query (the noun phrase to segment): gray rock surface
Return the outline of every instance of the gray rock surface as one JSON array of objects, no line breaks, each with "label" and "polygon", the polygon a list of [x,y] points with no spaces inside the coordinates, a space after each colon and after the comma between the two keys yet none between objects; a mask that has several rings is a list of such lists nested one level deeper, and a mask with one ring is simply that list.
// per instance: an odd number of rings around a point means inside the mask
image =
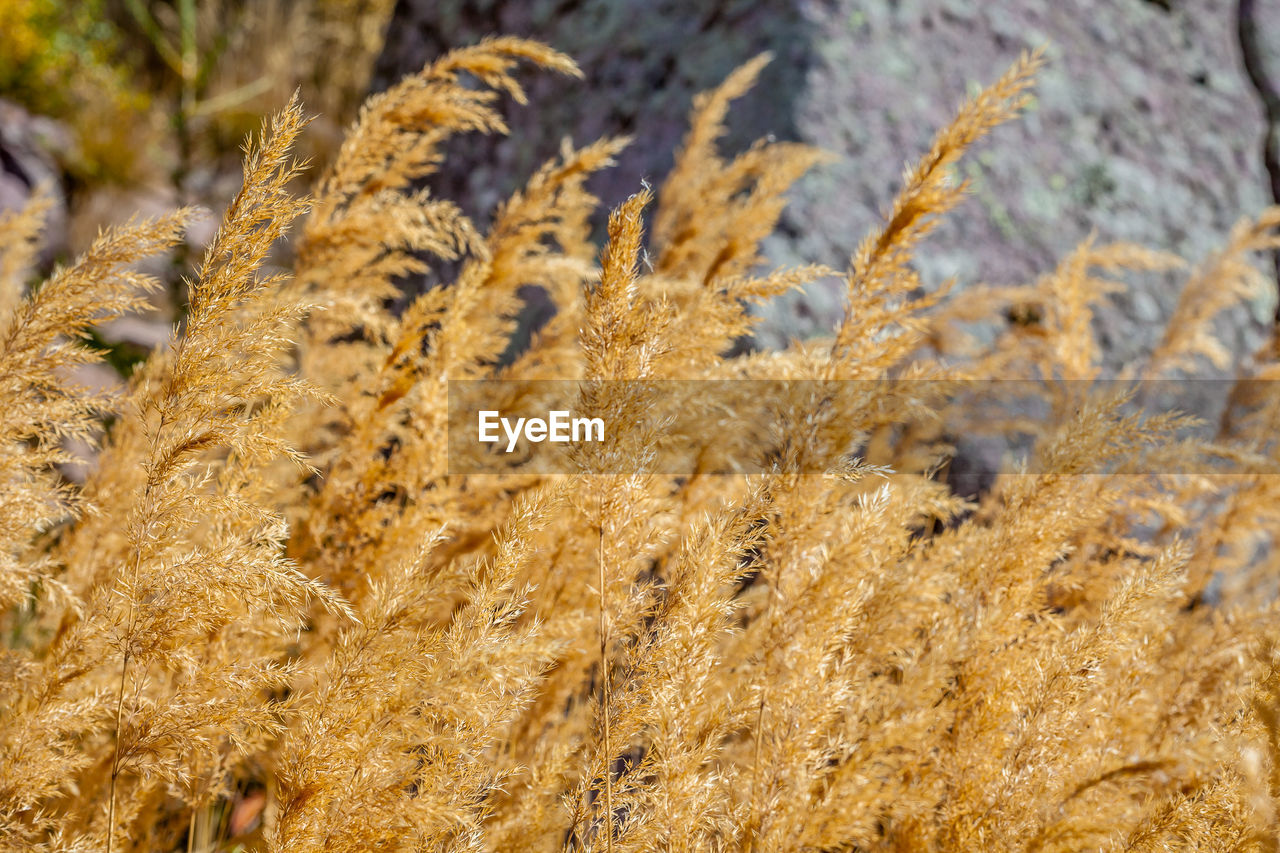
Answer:
[{"label": "gray rock surface", "polygon": [[46,264],[65,248],[68,216],[62,184],[62,171],[56,158],[71,148],[71,135],[65,126],[46,117],[32,115],[15,103],[0,98],[0,212],[22,208],[38,187],[46,187],[55,200],[45,229],[40,262]]},{"label": "gray rock surface", "polygon": [[[927,284],[955,275],[960,284],[1029,282],[1095,229],[1101,240],[1130,240],[1198,260],[1219,245],[1237,218],[1258,213],[1269,199],[1261,158],[1262,116],[1238,62],[1232,0],[1203,0],[1165,5],[1139,0],[1081,3],[1028,0],[994,3],[977,0],[905,0],[883,3],[838,0],[813,10],[817,60],[809,72],[795,121],[802,138],[841,154],[840,162],[804,182],[788,217],[791,240],[774,240],[771,252],[780,260],[820,258],[828,262],[848,255],[892,198],[903,163],[921,154],[967,92],[995,78],[1022,50],[1046,44],[1049,64],[1039,77],[1036,106],[1019,122],[1000,128],[967,159],[961,171],[973,181],[973,197],[923,246],[918,263]],[[1176,300],[1178,276],[1145,276],[1099,315],[1099,327],[1112,368],[1125,363],[1150,346]],[[767,342],[820,329],[838,307],[830,288],[818,287],[804,299],[793,299],[771,312]],[[1272,309],[1267,299],[1223,319],[1232,351],[1246,353],[1256,346]]]},{"label": "gray rock surface", "polygon": [[[838,154],[841,160],[806,179],[768,252],[779,263],[815,261],[841,266],[890,201],[904,163],[920,155],[966,94],[997,77],[1024,49],[1047,43],[1049,64],[1040,77],[1037,104],[1021,122],[1000,129],[962,165],[975,196],[924,245],[918,262],[925,281],[1012,283],[1032,280],[1093,230],[1104,240],[1131,240],[1198,260],[1222,242],[1233,221],[1261,210],[1269,195],[1262,164],[1263,116],[1238,60],[1233,0],[1096,0],[1090,3],[1047,0],[772,0],[735,3],[620,0],[401,0],[378,75],[384,82],[420,66],[442,50],[493,32],[533,35],[577,57],[585,69],[586,83],[541,78],[532,85],[532,108],[512,112],[513,138],[491,143],[461,142],[437,188],[481,212],[552,152],[565,133],[581,144],[604,133],[631,132],[637,141],[621,166],[595,188],[613,204],[645,178],[659,182],[681,135],[690,97],[763,48],[779,56],[735,114],[731,147],[768,133],[811,142]],[[1177,277],[1145,276],[1098,316],[1110,368],[1131,361],[1151,345],[1176,300]],[[838,286],[830,281],[765,309],[763,346],[828,330],[840,314]],[[1273,310],[1274,294],[1221,320],[1232,351],[1242,356],[1257,346]],[[1262,40],[1280,43],[1280,27]]]},{"label": "gray rock surface", "polygon": [[764,50],[774,51],[776,62],[753,94],[736,104],[726,145],[741,149],[765,132],[795,137],[791,108],[792,94],[803,90],[806,71],[812,58],[807,18],[798,14],[795,0],[399,0],[388,28],[384,51],[376,67],[374,88],[382,88],[452,48],[472,44],[489,35],[515,35],[537,39],[571,55],[584,71],[582,81],[532,71],[520,76],[530,93],[527,108],[507,103],[502,109],[512,131],[508,139],[467,137],[454,140],[442,173],[429,180],[433,189],[458,200],[469,213],[481,218],[546,160],[556,155],[565,136],[582,145],[606,135],[627,134],[635,138],[614,169],[597,177],[589,186],[610,206],[639,189],[642,178],[658,183],[672,165],[674,151],[685,133],[693,94],[717,85],[732,69]]}]

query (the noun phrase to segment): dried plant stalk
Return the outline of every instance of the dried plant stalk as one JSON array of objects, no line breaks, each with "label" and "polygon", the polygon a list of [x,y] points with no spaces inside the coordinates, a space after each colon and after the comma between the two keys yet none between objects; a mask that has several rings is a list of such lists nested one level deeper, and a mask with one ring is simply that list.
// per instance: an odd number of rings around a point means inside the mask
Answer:
[{"label": "dried plant stalk", "polygon": [[[259,851],[1272,850],[1280,828],[1276,555],[1279,398],[1266,383],[1241,382],[1215,435],[1187,438],[1187,418],[1132,411],[1139,398],[1105,382],[1092,315],[1127,276],[1180,266],[1164,253],[1090,238],[1036,283],[924,293],[912,260],[941,215],[960,213],[965,187],[950,171],[964,152],[1025,107],[1040,54],[1030,54],[963,107],[904,179],[899,198],[849,262],[846,313],[830,338],[739,355],[757,304],[829,273],[822,267],[764,270],[760,243],[776,226],[789,185],[826,156],[804,146],[763,141],[732,158],[717,150],[728,109],[768,67],[760,56],[697,101],[673,172],[656,195],[646,187],[612,212],[597,256],[588,182],[628,141],[569,144],[497,210],[487,231],[414,183],[444,165],[441,145],[454,134],[507,132],[497,99],[524,100],[519,63],[577,76],[572,60],[536,42],[504,37],[451,53],[368,102],[310,203],[291,192],[304,167],[289,154],[306,121],[290,102],[245,149],[245,181],[191,280],[188,318],[113,399],[76,387],[70,371],[98,357],[78,341],[93,324],[142,307],[153,282],[130,265],[177,243],[192,211],[106,231],[81,259],[25,293],[45,202],[0,221],[0,851]],[[572,448],[559,474],[511,457],[484,474],[449,474],[450,462],[494,460],[482,446],[450,459],[449,381],[503,379],[501,405],[544,401],[543,380],[574,380],[576,413],[600,419],[603,438]],[[1212,318],[1257,291],[1250,254],[1275,248],[1275,210],[1234,229],[1224,250],[1193,269],[1169,333],[1129,375],[1146,382],[1224,355]],[[942,477],[948,431],[997,431],[990,412],[941,407],[962,379],[1027,378],[1052,417],[1024,428],[1029,454],[978,494],[962,498]],[[778,381],[777,421],[733,420],[724,440],[688,453],[671,412],[711,434],[764,386],[728,391],[732,379]],[[90,438],[113,415],[94,469],[81,487],[60,476],[67,438]],[[526,288],[541,288],[556,315],[526,342],[515,338]],[[293,276],[273,270],[272,247],[297,230]],[[400,276],[428,271],[442,281],[402,300]],[[1274,340],[1257,354],[1255,379],[1280,376]],[[984,346],[964,330],[1005,314]]]}]

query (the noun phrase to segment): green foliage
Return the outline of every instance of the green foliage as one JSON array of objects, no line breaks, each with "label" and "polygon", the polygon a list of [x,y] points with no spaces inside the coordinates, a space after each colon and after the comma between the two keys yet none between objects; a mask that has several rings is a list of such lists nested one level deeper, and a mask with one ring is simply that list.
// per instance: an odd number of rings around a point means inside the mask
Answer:
[{"label": "green foliage", "polygon": [[36,113],[72,120],[78,135],[78,151],[67,165],[83,177],[131,176],[134,153],[120,130],[137,125],[149,105],[149,98],[131,82],[133,70],[121,59],[122,36],[106,14],[106,4],[100,0],[66,3],[49,0],[13,0],[0,5],[0,94],[16,100]]}]

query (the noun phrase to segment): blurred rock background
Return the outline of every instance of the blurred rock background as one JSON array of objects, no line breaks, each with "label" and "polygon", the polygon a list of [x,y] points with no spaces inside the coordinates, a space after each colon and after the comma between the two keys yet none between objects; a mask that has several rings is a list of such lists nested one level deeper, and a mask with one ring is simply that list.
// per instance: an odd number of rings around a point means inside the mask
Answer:
[{"label": "blurred rock background", "polygon": [[[770,0],[733,2],[653,0],[399,0],[374,80],[383,85],[447,47],[498,31],[538,37],[580,59],[586,81],[536,80],[532,109],[512,112],[513,137],[483,144],[461,143],[437,188],[483,211],[509,191],[568,134],[580,143],[606,133],[632,133],[636,140],[618,167],[594,186],[608,204],[617,203],[645,179],[658,184],[668,168],[693,93],[713,85],[744,59],[766,48],[776,55],[757,88],[736,106],[727,147],[739,150],[756,137],[770,134],[820,145],[840,158],[803,182],[768,253],[779,263],[822,262],[840,267],[892,198],[903,164],[919,156],[965,95],[995,78],[1024,50],[1047,44],[1049,63],[1039,80],[1036,105],[1022,121],[1002,128],[962,165],[974,196],[928,243],[918,259],[925,282],[1014,283],[1031,281],[1093,230],[1104,240],[1130,240],[1199,260],[1223,241],[1232,223],[1272,201],[1262,156],[1265,123],[1260,101],[1240,61],[1236,0],[1004,0]],[[1111,367],[1119,367],[1149,346],[1174,306],[1178,277],[1152,276],[1134,281],[1098,318]],[[839,284],[828,281],[767,308],[758,343],[772,346],[829,329],[839,313]],[[1242,357],[1256,347],[1275,310],[1273,296],[1221,319],[1232,350]],[[1280,48],[1280,1],[1254,3],[1258,40],[1272,65]]]},{"label": "blurred rock background", "polygon": [[[840,267],[892,198],[904,163],[920,155],[966,94],[997,77],[1023,50],[1047,43],[1049,64],[1040,78],[1036,105],[1022,121],[998,129],[961,167],[975,188],[972,199],[929,240],[918,259],[926,283],[1015,283],[1032,280],[1093,230],[1103,240],[1131,240],[1198,260],[1223,241],[1231,223],[1272,201],[1264,158],[1264,101],[1241,60],[1237,0],[718,0],[83,0],[10,0],[0,5],[0,204],[11,208],[40,181],[53,185],[61,202],[48,260],[80,250],[100,225],[181,202],[220,208],[235,191],[240,139],[297,87],[316,120],[308,152],[323,164],[364,94],[413,71],[448,49],[497,32],[535,37],[575,56],[586,72],[583,81],[530,74],[530,107],[506,106],[511,138],[458,140],[432,186],[481,219],[570,136],[579,145],[606,134],[630,134],[635,140],[618,165],[592,187],[614,205],[645,181],[661,183],[684,130],[691,98],[762,49],[775,53],[757,88],[735,106],[725,146],[732,152],[767,134],[818,144],[840,158],[804,180],[768,253],[776,263],[822,262]],[[1120,367],[1148,347],[1173,308],[1179,276],[1140,277],[1097,316],[1110,367]],[[839,315],[839,283],[826,282],[767,308],[757,345],[771,346],[829,329]],[[1245,0],[1253,23],[1256,69],[1280,80],[1280,0]],[[1243,361],[1275,314],[1274,294],[1220,319],[1227,341]],[[176,290],[155,321],[163,325],[182,302]],[[185,258],[174,258],[174,287]]]}]

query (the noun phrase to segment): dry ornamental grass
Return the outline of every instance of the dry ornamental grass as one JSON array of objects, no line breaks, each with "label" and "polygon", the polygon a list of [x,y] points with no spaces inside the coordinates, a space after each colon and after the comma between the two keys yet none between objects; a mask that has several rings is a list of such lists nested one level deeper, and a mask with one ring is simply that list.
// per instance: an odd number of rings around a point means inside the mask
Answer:
[{"label": "dry ornamental grass", "polygon": [[[534,42],[499,37],[449,54],[367,102],[310,200],[291,194],[302,106],[290,103],[246,146],[243,185],[189,281],[189,314],[116,397],[76,388],[68,371],[99,356],[78,342],[92,325],[142,306],[154,282],[131,265],[180,241],[192,210],[106,230],[83,257],[24,292],[45,209],[40,201],[0,224],[0,848],[13,851],[728,850],[1274,850],[1280,847],[1280,652],[1275,648],[1280,396],[1234,394],[1238,413],[1205,438],[1185,439],[1176,415],[1134,416],[1102,380],[1090,313],[1127,272],[1177,267],[1179,259],[1135,246],[1089,241],[1027,287],[926,292],[911,263],[923,239],[966,193],[952,168],[966,150],[1025,106],[1039,56],[1031,54],[964,106],[904,178],[900,196],[848,265],[846,313],[831,336],[778,351],[729,355],[755,322],[750,307],[831,272],[820,267],[763,271],[760,242],[775,229],[787,188],[825,155],[804,146],[766,141],[729,160],[716,151],[729,104],[748,90],[766,59],[753,60],[699,100],[670,179],[613,210],[602,252],[589,239],[596,202],[584,185],[627,141],[567,145],[479,230],[455,204],[416,188],[455,133],[504,133],[498,98],[524,99],[517,64],[576,75],[571,59]],[[604,440],[577,448],[570,471],[448,475],[449,380],[580,380],[579,412],[602,420]],[[1030,426],[1030,460],[972,501],[954,493],[940,473],[948,434],[967,417],[890,378],[956,382],[1015,376],[1038,380],[1049,416]],[[794,380],[796,406],[774,424],[736,423],[738,449],[764,460],[755,473],[732,474],[711,454],[672,474],[656,461],[664,439],[647,380]],[[1191,272],[1170,332],[1133,377],[1148,382],[1221,354],[1210,319],[1264,285],[1248,255],[1280,246],[1274,209],[1234,230],[1222,251]],[[527,284],[543,288],[557,312],[526,349],[505,358]],[[82,487],[60,478],[67,438],[91,438],[111,416],[96,465]],[[398,279],[439,262],[458,274],[393,312]],[[1004,313],[1036,319],[1004,325],[993,341],[961,334],[967,323]],[[273,272],[268,253],[292,234],[293,271]],[[1259,353],[1256,379],[1277,377],[1280,346]],[[1185,471],[1188,458],[1224,475]]]}]

